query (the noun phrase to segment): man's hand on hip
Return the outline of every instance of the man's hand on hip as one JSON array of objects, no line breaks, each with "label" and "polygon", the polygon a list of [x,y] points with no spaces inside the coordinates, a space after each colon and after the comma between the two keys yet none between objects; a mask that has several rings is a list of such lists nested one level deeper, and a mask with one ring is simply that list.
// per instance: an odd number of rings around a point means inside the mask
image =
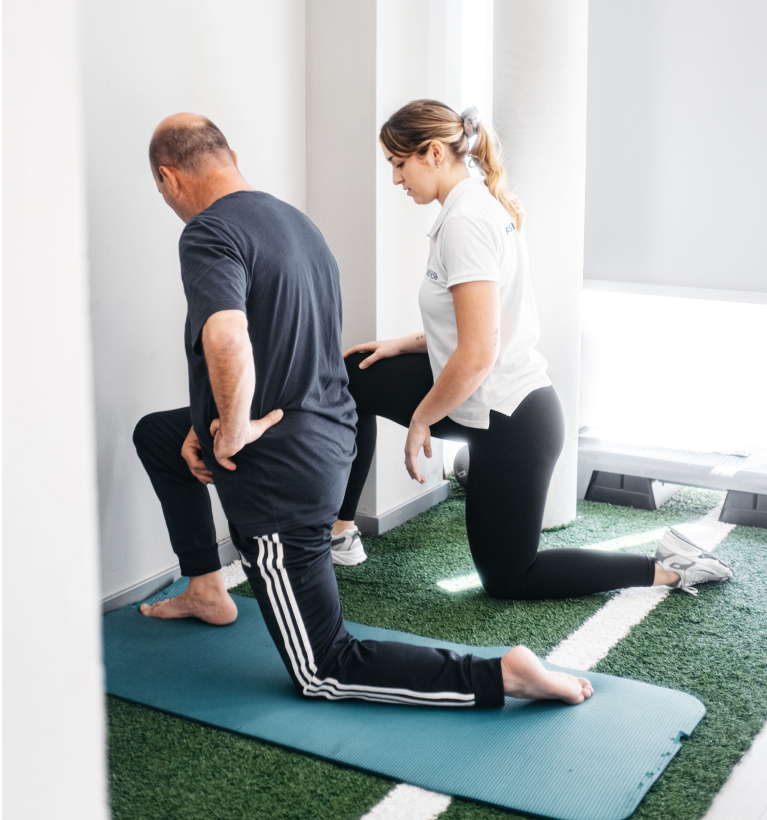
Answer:
[{"label": "man's hand on hip", "polygon": [[212,472],[208,470],[201,458],[201,448],[197,437],[192,427],[182,446],[181,454],[187,463],[192,474],[200,481],[205,484],[213,484]]},{"label": "man's hand on hip", "polygon": [[219,464],[229,470],[235,470],[236,466],[231,460],[244,446],[260,438],[267,429],[280,421],[283,416],[283,412],[280,408],[272,411],[262,418],[257,420],[250,420],[249,424],[236,432],[222,430],[220,419],[213,420],[209,431],[214,438],[214,454]]}]

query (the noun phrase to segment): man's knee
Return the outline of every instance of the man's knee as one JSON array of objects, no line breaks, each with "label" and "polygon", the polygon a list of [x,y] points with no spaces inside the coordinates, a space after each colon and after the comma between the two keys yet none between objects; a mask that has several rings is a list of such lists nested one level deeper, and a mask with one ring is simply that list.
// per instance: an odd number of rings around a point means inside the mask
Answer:
[{"label": "man's knee", "polygon": [[372,351],[352,353],[344,359],[347,371],[347,373],[356,372],[359,368],[359,364],[367,357],[371,355]]},{"label": "man's knee", "polygon": [[350,392],[354,395],[355,389],[360,378],[365,374],[365,370],[360,370],[359,364],[368,356],[371,355],[370,352],[361,352],[352,354],[345,358],[344,362],[346,367]]},{"label": "man's knee", "polygon": [[160,426],[160,419],[161,413],[152,413],[145,416],[136,424],[133,434],[133,443],[139,453],[147,450],[151,448],[153,443],[156,442]]}]

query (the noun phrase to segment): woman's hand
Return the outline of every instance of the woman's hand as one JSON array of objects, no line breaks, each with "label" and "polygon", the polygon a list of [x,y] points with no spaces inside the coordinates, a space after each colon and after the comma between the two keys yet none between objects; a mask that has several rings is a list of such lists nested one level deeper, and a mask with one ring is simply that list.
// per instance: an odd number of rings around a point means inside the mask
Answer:
[{"label": "woman's hand", "polygon": [[213,484],[212,472],[208,470],[201,458],[201,449],[198,438],[195,433],[192,427],[182,446],[181,455],[187,463],[191,472],[198,480],[204,484]]},{"label": "woman's hand", "polygon": [[405,448],[405,464],[410,477],[421,484],[425,483],[426,478],[418,472],[417,458],[422,447],[426,457],[431,459],[432,453],[430,442],[430,427],[424,423],[415,420],[414,417],[409,427]]},{"label": "woman's hand", "polygon": [[380,359],[392,357],[407,353],[426,353],[426,335],[422,332],[395,339],[380,341],[373,341],[363,344],[356,345],[344,352],[344,358],[354,353],[371,351],[371,356],[366,357],[359,365],[360,369],[365,369]]},{"label": "woman's hand", "polygon": [[402,339],[391,339],[393,340],[373,341],[367,343],[356,345],[344,352],[343,357],[345,358],[354,353],[371,351],[371,355],[365,358],[359,365],[360,369],[365,369],[380,359],[392,357],[399,355],[404,352],[401,343]]}]

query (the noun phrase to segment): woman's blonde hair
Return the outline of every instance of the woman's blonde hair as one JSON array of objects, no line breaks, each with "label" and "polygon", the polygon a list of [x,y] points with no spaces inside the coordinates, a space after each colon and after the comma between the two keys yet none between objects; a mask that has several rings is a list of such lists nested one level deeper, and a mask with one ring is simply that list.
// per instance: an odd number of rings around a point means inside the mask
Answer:
[{"label": "woman's blonde hair", "polygon": [[478,121],[474,127],[476,140],[471,152],[463,118],[449,107],[435,100],[422,99],[410,102],[392,115],[381,128],[379,138],[385,148],[397,157],[406,157],[416,154],[424,157],[432,140],[437,140],[448,146],[456,161],[465,161],[467,155],[477,163],[484,175],[487,186],[493,196],[499,201],[514,220],[517,230],[521,230],[525,215],[524,208],[519,199],[507,190],[505,185],[506,173],[501,161],[501,148],[492,129]]}]

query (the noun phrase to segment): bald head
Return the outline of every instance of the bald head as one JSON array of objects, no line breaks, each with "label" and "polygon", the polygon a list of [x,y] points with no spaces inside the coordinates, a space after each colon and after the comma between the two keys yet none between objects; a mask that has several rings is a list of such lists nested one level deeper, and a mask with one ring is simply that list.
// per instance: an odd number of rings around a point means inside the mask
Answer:
[{"label": "bald head", "polygon": [[168,117],[159,124],[152,137],[149,149],[149,156],[152,170],[159,175],[159,167],[170,166],[190,174],[200,173],[209,162],[213,161],[218,165],[234,165],[234,159],[230,148],[225,137],[215,124],[201,115],[186,113],[182,113]]}]

